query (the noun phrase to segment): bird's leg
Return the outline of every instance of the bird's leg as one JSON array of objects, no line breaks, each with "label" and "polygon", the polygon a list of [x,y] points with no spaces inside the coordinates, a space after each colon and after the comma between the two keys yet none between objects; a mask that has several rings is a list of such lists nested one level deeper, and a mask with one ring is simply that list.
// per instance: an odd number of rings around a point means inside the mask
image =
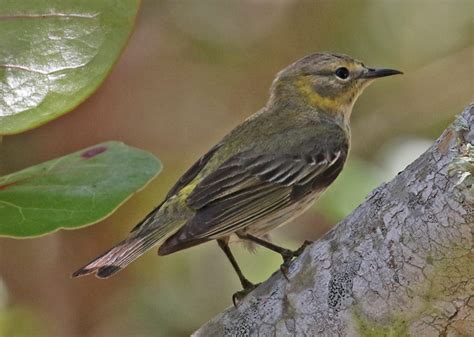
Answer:
[{"label": "bird's leg", "polygon": [[272,243],[249,234],[238,234],[238,237],[241,239],[247,240],[257,244],[271,250],[280,254],[285,262],[292,259],[295,255],[295,252],[285,248],[276,245]]},{"label": "bird's leg", "polygon": [[243,234],[239,233],[238,236],[239,238],[253,242],[264,247],[280,254],[283,259],[283,263],[280,268],[284,276],[288,281],[287,272],[290,264],[293,258],[299,256],[303,252],[307,245],[311,244],[311,241],[305,241],[301,247],[294,251],[278,246],[272,243],[251,235],[249,234]]},{"label": "bird's leg", "polygon": [[228,245],[227,240],[222,239],[218,239],[217,241],[220,248],[222,249],[229,260],[238,276],[243,288],[243,290],[235,293],[232,298],[234,306],[249,293],[260,284],[254,284],[249,281],[243,274]]}]

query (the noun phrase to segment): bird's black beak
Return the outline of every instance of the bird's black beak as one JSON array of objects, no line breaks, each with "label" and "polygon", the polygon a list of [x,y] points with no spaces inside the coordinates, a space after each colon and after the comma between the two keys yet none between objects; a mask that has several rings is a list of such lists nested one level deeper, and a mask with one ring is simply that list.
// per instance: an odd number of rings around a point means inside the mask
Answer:
[{"label": "bird's black beak", "polygon": [[400,74],[404,74],[401,71],[392,69],[378,69],[368,68],[366,72],[364,72],[361,76],[361,78],[371,79],[389,76]]}]

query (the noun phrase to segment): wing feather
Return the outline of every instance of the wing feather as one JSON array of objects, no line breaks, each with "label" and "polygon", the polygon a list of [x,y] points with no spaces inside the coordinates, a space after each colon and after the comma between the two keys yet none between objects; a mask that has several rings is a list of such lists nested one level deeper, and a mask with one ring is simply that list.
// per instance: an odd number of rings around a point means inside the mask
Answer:
[{"label": "wing feather", "polygon": [[[200,182],[189,196],[187,200],[188,205],[196,210],[195,216],[187,223],[160,248],[160,252],[164,254],[177,250],[182,245],[188,247],[191,241],[202,242],[203,239],[212,239],[229,235],[289,206],[297,201],[311,189],[313,181],[329,170],[341,170],[344,159],[341,151],[331,153],[327,151],[323,153],[292,155],[285,155],[277,157],[269,155],[252,156],[247,153],[241,153],[225,162],[215,171]],[[303,189],[303,192],[294,193],[296,188]]]}]

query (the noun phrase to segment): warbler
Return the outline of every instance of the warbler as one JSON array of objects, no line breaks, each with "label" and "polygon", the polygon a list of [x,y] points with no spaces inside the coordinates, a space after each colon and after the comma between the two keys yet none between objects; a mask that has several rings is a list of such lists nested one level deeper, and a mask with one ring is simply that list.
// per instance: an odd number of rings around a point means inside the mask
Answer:
[{"label": "warbler", "polygon": [[106,278],[116,273],[154,246],[159,245],[158,255],[165,255],[215,239],[230,261],[237,274],[244,289],[239,295],[245,294],[255,287],[242,273],[229,247],[229,242],[241,240],[252,242],[277,252],[283,256],[283,266],[288,266],[292,258],[300,254],[303,248],[293,251],[278,246],[268,241],[266,236],[269,231],[288,222],[309,208],[322,193],[336,178],[342,170],[350,149],[350,118],[354,103],[362,92],[374,79],[403,73],[397,70],[368,68],[361,62],[346,55],[327,53],[315,53],[298,60],[278,73],[271,86],[269,99],[264,107],[235,128],[198,160],[173,186],[163,201],[137,225],[133,229],[127,238],[74,273],[73,277],[94,273],[100,278]]}]

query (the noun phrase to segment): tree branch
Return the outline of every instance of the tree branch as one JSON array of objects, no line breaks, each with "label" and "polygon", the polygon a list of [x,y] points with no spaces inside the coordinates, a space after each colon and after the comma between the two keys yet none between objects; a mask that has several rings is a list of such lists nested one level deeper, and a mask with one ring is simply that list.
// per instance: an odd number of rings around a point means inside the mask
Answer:
[{"label": "tree branch", "polygon": [[471,104],[428,150],[390,182],[382,185],[372,192],[363,203],[324,237],[308,247],[292,265],[288,274],[289,282],[278,272],[255,290],[235,308],[229,308],[195,332],[194,337],[225,336],[416,336],[473,336],[474,328],[474,206],[474,103]]}]

